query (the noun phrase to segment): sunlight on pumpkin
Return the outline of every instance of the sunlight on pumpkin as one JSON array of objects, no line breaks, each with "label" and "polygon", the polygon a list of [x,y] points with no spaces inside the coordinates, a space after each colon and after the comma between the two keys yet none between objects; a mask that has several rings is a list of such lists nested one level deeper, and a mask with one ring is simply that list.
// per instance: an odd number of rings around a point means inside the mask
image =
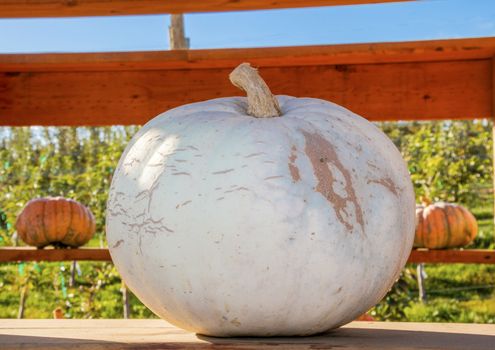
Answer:
[{"label": "sunlight on pumpkin", "polygon": [[[180,140],[178,135],[170,135],[163,139],[156,141],[162,144],[151,153],[142,158],[147,159],[139,168],[147,170],[145,171],[141,171],[139,175],[138,182],[141,187],[154,182],[159,175],[163,173],[163,168],[167,165],[168,157],[173,154],[178,147],[178,145]],[[150,141],[147,145],[143,145],[141,150],[140,147],[136,147],[140,153],[147,152],[150,148]]]}]

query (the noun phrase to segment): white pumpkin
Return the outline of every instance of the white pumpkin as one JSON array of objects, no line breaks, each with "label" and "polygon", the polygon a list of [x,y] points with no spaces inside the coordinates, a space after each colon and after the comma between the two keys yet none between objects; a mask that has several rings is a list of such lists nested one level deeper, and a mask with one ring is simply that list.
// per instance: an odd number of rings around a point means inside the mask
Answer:
[{"label": "white pumpkin", "polygon": [[415,201],[409,174],[400,154],[391,141],[370,122],[335,104],[318,99],[281,96],[274,98],[249,64],[242,64],[233,73],[230,78],[249,93],[247,97],[222,98],[178,107],[160,115],[145,125],[134,137],[123,154],[112,182],[107,212],[107,238],[113,260],[128,287],[157,315],[182,328],[207,335],[234,336],[309,335],[340,326],[363,314],[383,297],[397,278],[409,255],[413,242],[415,226]]}]

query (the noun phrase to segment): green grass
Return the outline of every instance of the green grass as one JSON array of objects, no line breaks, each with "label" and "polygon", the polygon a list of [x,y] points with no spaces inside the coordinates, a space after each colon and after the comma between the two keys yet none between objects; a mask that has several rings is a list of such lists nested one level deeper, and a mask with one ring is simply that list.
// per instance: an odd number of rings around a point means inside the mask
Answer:
[{"label": "green grass", "polygon": [[[123,308],[120,279],[112,264],[108,263],[80,262],[81,275],[76,274],[74,287],[69,286],[71,263],[27,263],[21,264],[13,263],[0,265],[0,318],[16,318],[18,312],[21,290],[28,283],[28,292],[25,307],[24,318],[51,318],[53,310],[57,307],[62,307],[67,318],[123,318]],[[131,294],[131,302],[132,318],[144,318],[153,317],[152,313]]]},{"label": "green grass", "polygon": [[449,298],[435,298],[424,303],[413,303],[409,306],[405,308],[406,321],[417,322],[447,322],[470,323],[495,323],[495,294],[491,298],[483,299],[475,299],[467,301],[460,301]]}]

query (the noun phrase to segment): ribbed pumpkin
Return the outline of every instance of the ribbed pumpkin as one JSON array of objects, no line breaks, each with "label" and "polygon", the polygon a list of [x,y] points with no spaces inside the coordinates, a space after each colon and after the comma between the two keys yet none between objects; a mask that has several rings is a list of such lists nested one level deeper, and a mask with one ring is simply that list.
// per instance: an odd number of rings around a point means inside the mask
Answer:
[{"label": "ribbed pumpkin", "polygon": [[310,335],[337,327],[351,321],[371,308],[385,295],[399,275],[412,247],[414,232],[414,193],[406,164],[392,142],[373,124],[340,106],[318,99],[272,95],[267,85],[249,64],[241,64],[230,74],[231,82],[247,91],[247,96],[216,99],[178,107],[151,120],[135,135],[122,156],[112,180],[107,208],[107,239],[112,259],[126,284],[152,311],[173,324],[204,335],[239,336]]},{"label": "ribbed pumpkin", "polygon": [[438,203],[419,205],[416,208],[416,216],[417,222],[414,245],[420,247],[435,249],[455,247],[460,247],[468,244],[475,238],[478,228],[475,217],[465,208],[459,205],[443,202],[436,202]]},{"label": "ribbed pumpkin", "polygon": [[48,197],[30,200],[23,209],[16,221],[16,230],[21,239],[27,244],[41,248],[48,245],[77,247],[82,245],[89,241],[95,232],[95,220],[93,215],[89,209],[80,203],[74,200],[61,197]]}]

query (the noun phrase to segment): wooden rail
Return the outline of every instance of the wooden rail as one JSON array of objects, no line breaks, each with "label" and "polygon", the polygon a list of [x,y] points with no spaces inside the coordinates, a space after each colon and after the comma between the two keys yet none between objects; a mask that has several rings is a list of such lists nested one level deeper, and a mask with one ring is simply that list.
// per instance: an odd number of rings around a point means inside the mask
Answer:
[{"label": "wooden rail", "polygon": [[85,16],[137,15],[148,14],[177,13],[215,12],[293,8],[324,6],[349,5],[381,3],[400,2],[412,0],[285,0],[281,1],[263,0],[232,0],[228,1],[222,0],[155,0],[72,0],[1,0],[0,5],[0,18],[58,17]]},{"label": "wooden rail", "polygon": [[51,261],[49,262],[64,261],[83,260],[92,261],[112,261],[108,249],[100,248],[89,248],[67,249],[39,249],[28,247],[0,247],[0,262],[31,261]]},{"label": "wooden rail", "polygon": [[438,250],[416,249],[412,251],[408,261],[410,263],[464,263],[487,264],[495,264],[495,250],[472,249],[458,250]]},{"label": "wooden rail", "polygon": [[495,38],[469,39],[392,43],[247,49],[187,50],[157,52],[64,54],[0,55],[0,125],[18,126],[25,125],[111,125],[142,124],[163,111],[184,104],[219,97],[239,95],[239,91],[228,82],[228,74],[239,63],[247,61],[259,67],[274,93],[321,98],[335,102],[371,120],[416,120],[488,118],[492,116],[493,93],[492,78],[492,60],[495,55]]},{"label": "wooden rail", "polygon": [[[38,249],[27,247],[2,247],[0,250],[0,262],[31,261],[68,261],[77,260],[100,261],[112,261],[108,249],[100,248],[59,249]],[[480,250],[476,249],[458,250],[436,250],[416,249],[412,251],[408,261],[410,263],[472,263],[495,264],[495,250]]]}]

